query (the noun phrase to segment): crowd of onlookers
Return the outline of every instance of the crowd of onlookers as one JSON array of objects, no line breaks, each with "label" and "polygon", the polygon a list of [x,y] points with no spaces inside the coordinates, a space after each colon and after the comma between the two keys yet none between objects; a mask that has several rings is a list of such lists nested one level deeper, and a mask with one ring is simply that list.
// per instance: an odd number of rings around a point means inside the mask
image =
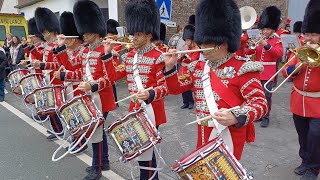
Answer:
[{"label": "crowd of onlookers", "polygon": [[[5,83],[7,78],[5,77],[9,74],[8,73],[16,69],[18,64],[20,63],[20,61],[25,59],[24,54],[25,56],[24,50],[22,46],[20,38],[18,36],[7,33],[6,36],[3,47],[0,47],[0,102],[4,101],[5,93]],[[25,41],[25,37],[23,40]]]}]

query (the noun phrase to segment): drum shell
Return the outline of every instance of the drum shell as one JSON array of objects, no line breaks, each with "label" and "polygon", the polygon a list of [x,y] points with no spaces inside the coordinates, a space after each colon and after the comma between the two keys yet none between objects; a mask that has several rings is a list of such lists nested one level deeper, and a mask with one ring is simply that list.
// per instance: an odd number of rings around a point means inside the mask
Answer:
[{"label": "drum shell", "polygon": [[[30,71],[27,69],[19,69],[15,70],[8,74],[8,79],[13,93],[18,95],[22,95],[22,93],[20,85],[20,80],[24,77],[30,74]],[[19,77],[16,76],[19,74]]]},{"label": "drum shell", "polygon": [[[35,74],[30,74],[24,77],[20,80],[20,85],[22,90],[22,94],[24,94],[24,101],[28,104],[33,104],[34,102],[34,97],[32,96],[33,92],[36,88],[39,88],[45,86],[45,80],[43,75],[38,73],[33,73]],[[29,86],[30,84],[31,82],[31,86]],[[25,88],[29,87],[28,88],[28,89]]]}]

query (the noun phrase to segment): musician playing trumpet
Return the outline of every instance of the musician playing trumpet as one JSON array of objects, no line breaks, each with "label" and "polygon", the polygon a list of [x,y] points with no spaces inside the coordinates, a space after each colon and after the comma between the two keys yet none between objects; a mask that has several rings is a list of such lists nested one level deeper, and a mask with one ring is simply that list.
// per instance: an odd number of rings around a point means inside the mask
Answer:
[{"label": "musician playing trumpet", "polygon": [[301,165],[297,167],[294,171],[297,175],[302,175],[301,179],[305,179],[316,180],[318,176],[320,169],[320,110],[318,105],[320,104],[320,86],[319,79],[320,75],[319,58],[320,30],[320,20],[318,16],[320,12],[320,2],[316,0],[311,0],[308,5],[305,12],[306,12],[302,26],[302,32],[305,33],[305,40],[307,43],[303,48],[307,48],[315,52],[313,57],[311,56],[307,57],[308,61],[301,65],[301,60],[295,57],[293,53],[289,59],[294,58],[283,69],[282,74],[286,77],[293,73],[292,77],[293,81],[293,86],[291,94],[290,109],[293,114],[293,118],[295,126],[299,139],[300,148],[299,151],[299,156],[301,157],[302,161]]},{"label": "musician playing trumpet", "polygon": [[[282,57],[283,51],[282,45],[279,38],[275,33],[280,23],[281,12],[278,8],[274,6],[270,6],[265,9],[262,14],[259,21],[258,26],[260,30],[261,28],[263,38],[260,38],[257,43],[255,49],[248,48],[246,52],[247,56],[256,53],[256,61],[261,63],[264,67],[263,71],[260,75],[260,80],[263,86],[277,71],[277,63],[278,59]],[[266,97],[268,102],[268,111],[266,115],[262,118],[261,127],[267,127],[269,124],[269,119],[272,101],[271,100],[272,94],[265,90]],[[268,84],[267,88],[271,90],[274,86],[276,79],[272,79],[274,80]]]}]

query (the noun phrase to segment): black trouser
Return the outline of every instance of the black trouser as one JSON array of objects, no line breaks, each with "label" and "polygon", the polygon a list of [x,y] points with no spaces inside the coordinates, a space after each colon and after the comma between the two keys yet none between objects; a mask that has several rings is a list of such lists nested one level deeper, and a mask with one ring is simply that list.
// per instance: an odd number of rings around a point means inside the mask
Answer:
[{"label": "black trouser", "polygon": [[312,118],[304,117],[293,114],[293,118],[297,133],[298,133],[299,143],[300,145],[299,154],[302,159],[302,163],[303,163],[313,170],[315,173],[319,173],[320,167],[320,118]]},{"label": "black trouser", "polygon": [[193,104],[194,104],[194,98],[193,100],[192,90],[189,90],[187,91],[183,93],[182,92],[183,104],[188,104],[186,105]]},{"label": "black trouser", "polygon": [[[102,141],[98,143],[92,143],[93,154],[92,163],[92,167],[96,169],[100,169],[101,171],[102,166],[105,165],[109,164],[108,154],[108,150],[107,137],[105,132],[103,129],[103,141]],[[104,118],[107,119],[108,112],[104,114]],[[103,126],[104,128],[104,125]]]},{"label": "black trouser", "polygon": [[51,125],[55,133],[61,133],[63,131],[63,127],[60,119],[55,112],[54,114],[50,114],[50,119],[49,117]]},{"label": "black trouser", "polygon": [[[156,156],[155,158],[155,153],[153,152],[152,160],[150,161],[138,161],[139,165],[139,166],[152,168],[156,168],[157,167]],[[150,170],[146,170],[140,169],[140,180],[148,180],[153,176],[154,172],[155,171]],[[158,177],[158,173],[157,171],[155,176],[154,176],[153,180],[157,180],[159,179]]]},{"label": "black trouser", "polygon": [[117,100],[117,96],[116,85],[114,84],[113,86],[112,84],[114,96],[115,102],[119,101]]},{"label": "black trouser", "polygon": [[[262,79],[261,83],[264,90],[264,91],[268,105],[268,111],[266,115],[262,118],[262,120],[265,119],[269,120],[270,113],[272,104],[272,93],[269,92],[264,89],[264,86],[267,81],[263,80]],[[272,89],[274,86],[274,82],[271,81],[267,86],[268,91],[269,90],[273,90]]]}]

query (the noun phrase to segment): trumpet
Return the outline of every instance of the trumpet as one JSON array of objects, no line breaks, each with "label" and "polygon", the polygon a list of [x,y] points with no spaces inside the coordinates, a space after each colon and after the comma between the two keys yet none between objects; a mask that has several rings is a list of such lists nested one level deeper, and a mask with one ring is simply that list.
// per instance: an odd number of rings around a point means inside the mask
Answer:
[{"label": "trumpet", "polygon": [[[292,77],[292,75],[296,73],[301,67],[304,64],[310,67],[319,67],[320,65],[320,47],[316,48],[308,47],[309,46],[305,46],[296,51],[290,49],[288,50],[295,54],[294,55],[291,59],[289,59],[287,63],[283,65],[283,67],[278,70],[265,84],[264,86],[265,90],[271,93],[273,93],[277,91],[286,81]],[[282,81],[279,85],[271,90],[269,90],[267,89],[267,85],[281,72],[283,68],[287,66],[295,57],[299,58],[299,59],[301,62],[287,78]]]},{"label": "trumpet", "polygon": [[259,43],[260,42],[263,40],[265,40],[266,37],[265,36],[261,36],[261,37],[248,41],[248,45],[251,50],[255,50]]}]

